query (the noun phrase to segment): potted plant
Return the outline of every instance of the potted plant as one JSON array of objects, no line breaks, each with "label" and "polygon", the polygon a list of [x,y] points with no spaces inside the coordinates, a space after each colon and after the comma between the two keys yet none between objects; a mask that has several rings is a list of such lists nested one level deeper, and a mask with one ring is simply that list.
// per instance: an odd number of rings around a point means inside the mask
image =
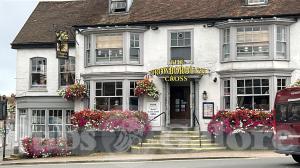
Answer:
[{"label": "potted plant", "polygon": [[87,97],[87,90],[85,85],[84,84],[76,83],[75,84],[67,86],[67,87],[60,90],[58,90],[58,94],[64,98],[65,99],[69,101],[73,101],[75,99],[83,99]]},{"label": "potted plant", "polygon": [[137,85],[135,89],[135,95],[137,96],[141,96],[146,95],[153,98],[154,100],[158,100],[159,98],[159,94],[158,90],[153,82],[146,78],[146,79],[138,81],[137,80]]},{"label": "potted plant", "polygon": [[[95,111],[87,109],[75,113],[72,117],[71,121],[74,128],[79,133],[75,133],[80,136],[80,145],[73,147],[74,149],[71,153],[79,155],[95,152],[119,152],[128,151],[132,145],[136,144],[142,140],[151,130],[151,126],[148,120],[148,114],[144,112],[130,111],[111,111],[107,112],[101,111]],[[89,144],[88,139],[89,139],[95,143],[93,148],[82,148],[82,144]]]}]

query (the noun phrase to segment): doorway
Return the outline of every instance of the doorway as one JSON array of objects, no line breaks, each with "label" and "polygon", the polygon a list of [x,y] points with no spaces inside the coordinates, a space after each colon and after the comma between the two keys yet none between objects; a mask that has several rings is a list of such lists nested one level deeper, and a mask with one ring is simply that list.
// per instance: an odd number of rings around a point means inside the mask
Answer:
[{"label": "doorway", "polygon": [[190,98],[190,88],[189,84],[187,85],[180,85],[182,86],[172,85],[170,87],[170,123],[171,125],[175,125],[190,126],[191,119]]}]

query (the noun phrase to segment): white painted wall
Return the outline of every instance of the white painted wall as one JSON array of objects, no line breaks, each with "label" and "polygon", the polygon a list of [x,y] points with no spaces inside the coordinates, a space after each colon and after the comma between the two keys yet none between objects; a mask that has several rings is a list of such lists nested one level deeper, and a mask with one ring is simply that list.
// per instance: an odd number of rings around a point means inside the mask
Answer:
[{"label": "white painted wall", "polygon": [[[16,67],[16,93],[17,97],[26,96],[56,96],[59,85],[59,81],[58,72],[59,69],[58,64],[58,60],[56,57],[56,50],[54,49],[19,49],[17,50]],[[41,91],[31,90],[30,86],[31,86],[30,76],[31,70],[31,58],[35,58],[33,57],[43,57],[47,59],[47,86],[46,91]],[[74,49],[70,49],[70,55],[74,56],[75,55],[75,51]]]}]

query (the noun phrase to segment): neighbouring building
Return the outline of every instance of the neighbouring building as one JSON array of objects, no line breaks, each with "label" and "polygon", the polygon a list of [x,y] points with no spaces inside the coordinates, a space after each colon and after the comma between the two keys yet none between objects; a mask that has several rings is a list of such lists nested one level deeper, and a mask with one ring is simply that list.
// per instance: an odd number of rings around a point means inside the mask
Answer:
[{"label": "neighbouring building", "polygon": [[[12,43],[12,48],[17,50],[16,89],[16,145],[20,145],[20,139],[26,136],[50,137],[64,137],[71,128],[70,117],[73,112],[85,108],[97,109],[106,111],[115,110],[136,110],[148,112],[153,117],[163,112],[167,114],[153,121],[153,129],[159,131],[173,125],[183,125],[191,128],[195,126],[195,118],[199,120],[202,131],[206,131],[207,124],[213,114],[222,109],[229,110],[238,107],[271,111],[276,92],[280,90],[299,78],[300,56],[300,1],[296,0],[80,0],[82,1],[50,2],[40,2]],[[75,82],[86,83],[89,89],[89,99],[85,101],[68,102],[58,95],[57,90]],[[152,71],[152,78],[160,93],[158,101],[146,96],[142,97],[135,96],[134,91],[137,80],[141,80]],[[56,37],[55,33],[60,30],[67,31],[69,35],[69,60],[58,59],[56,55]],[[198,73],[198,70],[207,70],[207,73]]]}]

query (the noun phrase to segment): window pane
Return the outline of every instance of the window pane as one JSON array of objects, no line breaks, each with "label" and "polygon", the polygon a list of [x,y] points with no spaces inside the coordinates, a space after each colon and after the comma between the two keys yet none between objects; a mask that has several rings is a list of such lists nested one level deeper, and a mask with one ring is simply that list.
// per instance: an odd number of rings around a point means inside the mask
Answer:
[{"label": "window pane", "polygon": [[103,89],[104,95],[102,96],[115,96],[115,82],[106,82],[104,83],[103,84]]},{"label": "window pane", "polygon": [[108,103],[109,99],[108,101],[109,98],[101,98],[97,97],[96,100],[96,109],[102,111],[108,111],[109,109],[109,101]]},{"label": "window pane", "polygon": [[130,61],[139,61],[140,53],[140,49],[138,48],[131,48],[130,51]]},{"label": "window pane", "polygon": [[173,47],[175,48],[171,48],[171,59],[176,60],[181,60],[179,59],[187,60],[191,60],[191,48],[189,47]]},{"label": "window pane", "polygon": [[288,116],[288,121],[300,121],[300,103],[293,103],[289,105]]},{"label": "window pane", "polygon": [[252,104],[253,104],[252,100],[252,96],[238,96],[238,107],[243,108],[249,109],[253,109]]},{"label": "window pane", "polygon": [[123,36],[121,35],[112,35],[108,36],[97,36],[96,39],[96,48],[98,49],[102,49],[119,48],[123,48]]},{"label": "window pane", "polygon": [[129,102],[129,110],[132,111],[138,111],[138,97],[130,97]]},{"label": "window pane", "polygon": [[244,87],[244,80],[237,80],[237,87]]},{"label": "window pane", "polygon": [[38,74],[40,73],[36,74],[32,74],[32,86],[45,86],[47,81],[46,80],[46,75],[42,74]]},{"label": "window pane", "polygon": [[287,119],[288,110],[288,106],[284,104],[280,105],[276,105],[276,121],[286,121]]},{"label": "window pane", "polygon": [[224,99],[224,108],[226,109],[230,109],[230,97],[229,96],[225,96]]},{"label": "window pane", "polygon": [[110,110],[122,110],[122,98],[120,97],[114,97],[110,98],[110,108],[111,106]]},{"label": "window pane", "polygon": [[269,110],[269,96],[255,96],[254,99],[254,108],[256,109]]}]

